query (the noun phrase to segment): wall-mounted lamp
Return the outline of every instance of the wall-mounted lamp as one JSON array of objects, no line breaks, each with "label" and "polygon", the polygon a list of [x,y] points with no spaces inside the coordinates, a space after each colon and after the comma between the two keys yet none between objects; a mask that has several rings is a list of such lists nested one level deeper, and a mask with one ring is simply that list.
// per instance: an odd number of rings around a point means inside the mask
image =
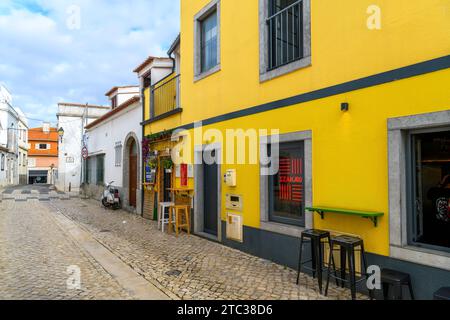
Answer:
[{"label": "wall-mounted lamp", "polygon": [[61,127],[58,131],[58,135],[60,138],[61,143],[62,143],[64,135],[64,129]]},{"label": "wall-mounted lamp", "polygon": [[341,103],[341,110],[342,112],[346,112],[349,111],[349,103]]}]

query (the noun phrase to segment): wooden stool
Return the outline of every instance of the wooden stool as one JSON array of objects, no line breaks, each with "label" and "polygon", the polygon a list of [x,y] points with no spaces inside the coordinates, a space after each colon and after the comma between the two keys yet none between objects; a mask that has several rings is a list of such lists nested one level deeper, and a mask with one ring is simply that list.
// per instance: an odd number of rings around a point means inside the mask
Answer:
[{"label": "wooden stool", "polygon": [[169,228],[169,234],[172,230],[173,223],[175,223],[175,227],[176,235],[178,238],[179,232],[179,230],[185,228],[185,229],[190,236],[190,206],[188,205],[175,205],[170,207]]}]

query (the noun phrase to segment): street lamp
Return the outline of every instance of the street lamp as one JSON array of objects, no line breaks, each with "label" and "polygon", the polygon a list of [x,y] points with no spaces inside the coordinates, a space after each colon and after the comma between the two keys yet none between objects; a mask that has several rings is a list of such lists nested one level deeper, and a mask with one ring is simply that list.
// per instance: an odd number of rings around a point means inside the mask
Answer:
[{"label": "street lamp", "polygon": [[61,127],[58,131],[58,135],[60,138],[62,144],[64,133],[64,129]]}]

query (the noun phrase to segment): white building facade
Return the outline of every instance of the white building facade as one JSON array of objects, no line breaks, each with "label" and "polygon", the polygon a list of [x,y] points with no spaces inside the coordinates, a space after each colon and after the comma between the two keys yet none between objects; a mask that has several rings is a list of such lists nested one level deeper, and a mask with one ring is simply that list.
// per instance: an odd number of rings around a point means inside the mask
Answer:
[{"label": "white building facade", "polygon": [[86,162],[85,194],[99,200],[105,184],[111,184],[119,190],[123,208],[131,212],[141,214],[141,173],[142,169],[141,158],[142,131],[140,125],[142,118],[142,107],[140,103],[140,93],[139,87],[116,87],[107,93],[112,105],[112,110],[86,127],[87,144],[90,156]]},{"label": "white building facade", "polygon": [[24,171],[21,167],[24,153],[29,149],[26,141],[28,133],[28,128],[27,121],[24,114],[18,108],[14,108],[12,104],[12,96],[8,90],[2,85],[0,85],[0,186],[15,185],[19,184],[21,181],[20,176]]},{"label": "white building facade", "polygon": [[82,151],[87,139],[83,139],[84,133],[84,127],[96,120],[111,110],[110,106],[101,106],[87,105],[68,103],[59,103],[57,116],[58,120],[58,129],[64,129],[64,134],[60,141],[58,156],[58,166],[59,170],[56,185],[58,190],[66,192],[79,192],[83,177],[83,162]]}]

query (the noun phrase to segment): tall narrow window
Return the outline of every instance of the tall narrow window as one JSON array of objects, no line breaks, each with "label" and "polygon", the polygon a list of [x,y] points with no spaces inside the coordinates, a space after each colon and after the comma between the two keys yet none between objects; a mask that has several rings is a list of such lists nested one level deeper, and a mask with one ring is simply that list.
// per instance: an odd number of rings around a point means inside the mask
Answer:
[{"label": "tall narrow window", "polygon": [[269,70],[273,69],[297,60],[303,58],[303,24],[302,20],[303,12],[303,7],[302,0],[270,0],[269,13],[269,17],[267,20],[269,39]]},{"label": "tall narrow window", "polygon": [[1,156],[1,171],[4,171],[5,169],[5,156],[3,153]]},{"label": "tall narrow window", "polygon": [[201,22],[201,71],[205,72],[213,68],[218,64],[217,56],[218,44],[217,39],[218,41],[217,22],[217,12],[215,11],[212,13]]},{"label": "tall narrow window", "polygon": [[122,164],[122,144],[121,142],[117,142],[115,146],[115,165],[116,167],[120,167]]},{"label": "tall narrow window", "polygon": [[269,217],[271,221],[301,226],[305,226],[305,213],[304,174],[304,141],[298,142],[280,143],[279,170],[277,174],[269,178]]},{"label": "tall narrow window", "polygon": [[450,130],[433,132],[417,133],[411,134],[410,171],[411,191],[411,195],[409,203],[410,211],[410,242],[415,245],[423,247],[429,247],[445,251],[450,252],[450,134]]}]

